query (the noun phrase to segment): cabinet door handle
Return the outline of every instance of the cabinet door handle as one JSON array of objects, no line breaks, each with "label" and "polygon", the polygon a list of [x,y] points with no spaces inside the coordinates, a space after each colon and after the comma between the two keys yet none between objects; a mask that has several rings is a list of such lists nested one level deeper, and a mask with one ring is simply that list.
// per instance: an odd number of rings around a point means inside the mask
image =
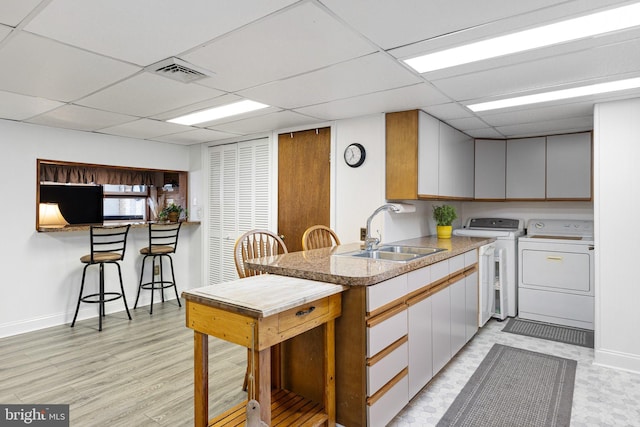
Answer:
[{"label": "cabinet door handle", "polygon": [[301,310],[297,312],[296,311],[296,316],[303,316],[309,314],[314,311],[316,307],[315,306],[311,306],[306,310]]},{"label": "cabinet door handle", "polygon": [[562,261],[563,259],[563,257],[559,256],[546,256],[547,260],[556,261]]}]

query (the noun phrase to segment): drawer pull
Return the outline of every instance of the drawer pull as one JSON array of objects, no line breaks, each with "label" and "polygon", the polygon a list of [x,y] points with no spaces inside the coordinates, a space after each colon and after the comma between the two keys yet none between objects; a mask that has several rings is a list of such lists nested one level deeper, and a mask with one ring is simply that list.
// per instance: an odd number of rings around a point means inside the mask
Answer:
[{"label": "drawer pull", "polygon": [[547,259],[553,261],[562,261],[563,259],[563,257],[559,256],[547,256]]},{"label": "drawer pull", "polygon": [[314,311],[316,307],[314,306],[312,306],[308,308],[310,309],[297,311],[295,315],[298,316],[303,316],[309,314]]}]

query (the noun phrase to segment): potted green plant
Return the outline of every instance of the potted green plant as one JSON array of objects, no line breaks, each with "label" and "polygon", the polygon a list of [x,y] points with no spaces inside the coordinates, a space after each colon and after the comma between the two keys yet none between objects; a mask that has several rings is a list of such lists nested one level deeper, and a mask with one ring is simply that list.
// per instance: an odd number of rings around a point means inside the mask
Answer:
[{"label": "potted green plant", "polygon": [[161,212],[159,216],[161,218],[167,218],[169,222],[177,222],[181,213],[185,210],[181,206],[174,203],[171,203],[164,208]]},{"label": "potted green plant", "polygon": [[433,207],[433,218],[435,219],[437,226],[437,238],[450,238],[452,230],[452,223],[457,217],[457,215],[454,207],[450,205],[443,205],[439,206],[435,205]]}]

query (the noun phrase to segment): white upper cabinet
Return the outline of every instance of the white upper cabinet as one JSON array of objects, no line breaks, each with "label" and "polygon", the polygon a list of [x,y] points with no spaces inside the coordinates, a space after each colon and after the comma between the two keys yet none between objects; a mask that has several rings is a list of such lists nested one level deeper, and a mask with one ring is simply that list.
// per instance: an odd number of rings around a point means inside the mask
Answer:
[{"label": "white upper cabinet", "polygon": [[440,130],[439,147],[439,195],[447,197],[467,199],[474,197],[474,143],[472,138],[444,123],[440,121],[439,126]]},{"label": "white upper cabinet", "polygon": [[506,146],[506,199],[539,199],[544,200],[546,197],[545,187],[546,175],[546,137],[539,137],[537,138],[530,138],[507,140]]},{"label": "white upper cabinet", "polygon": [[439,195],[439,177],[440,145],[440,122],[433,117],[419,110],[418,116],[419,122],[418,155],[418,194],[435,196]]},{"label": "white upper cabinet", "polygon": [[480,139],[475,141],[475,199],[490,200],[504,200],[506,196],[506,140],[484,140]]},{"label": "white upper cabinet", "polygon": [[547,184],[546,195],[547,199],[591,199],[592,155],[591,132],[584,133],[560,135],[547,137],[546,158],[547,169],[546,174]]}]

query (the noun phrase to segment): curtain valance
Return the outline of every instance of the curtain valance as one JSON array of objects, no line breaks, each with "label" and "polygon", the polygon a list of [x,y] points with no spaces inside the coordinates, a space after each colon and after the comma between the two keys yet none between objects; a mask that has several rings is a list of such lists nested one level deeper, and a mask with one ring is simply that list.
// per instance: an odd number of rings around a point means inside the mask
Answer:
[{"label": "curtain valance", "polygon": [[102,185],[106,184],[135,185],[154,185],[154,173],[150,171],[119,169],[119,168],[79,165],[76,165],[40,163],[40,181],[61,183],[84,184],[95,184]]}]

